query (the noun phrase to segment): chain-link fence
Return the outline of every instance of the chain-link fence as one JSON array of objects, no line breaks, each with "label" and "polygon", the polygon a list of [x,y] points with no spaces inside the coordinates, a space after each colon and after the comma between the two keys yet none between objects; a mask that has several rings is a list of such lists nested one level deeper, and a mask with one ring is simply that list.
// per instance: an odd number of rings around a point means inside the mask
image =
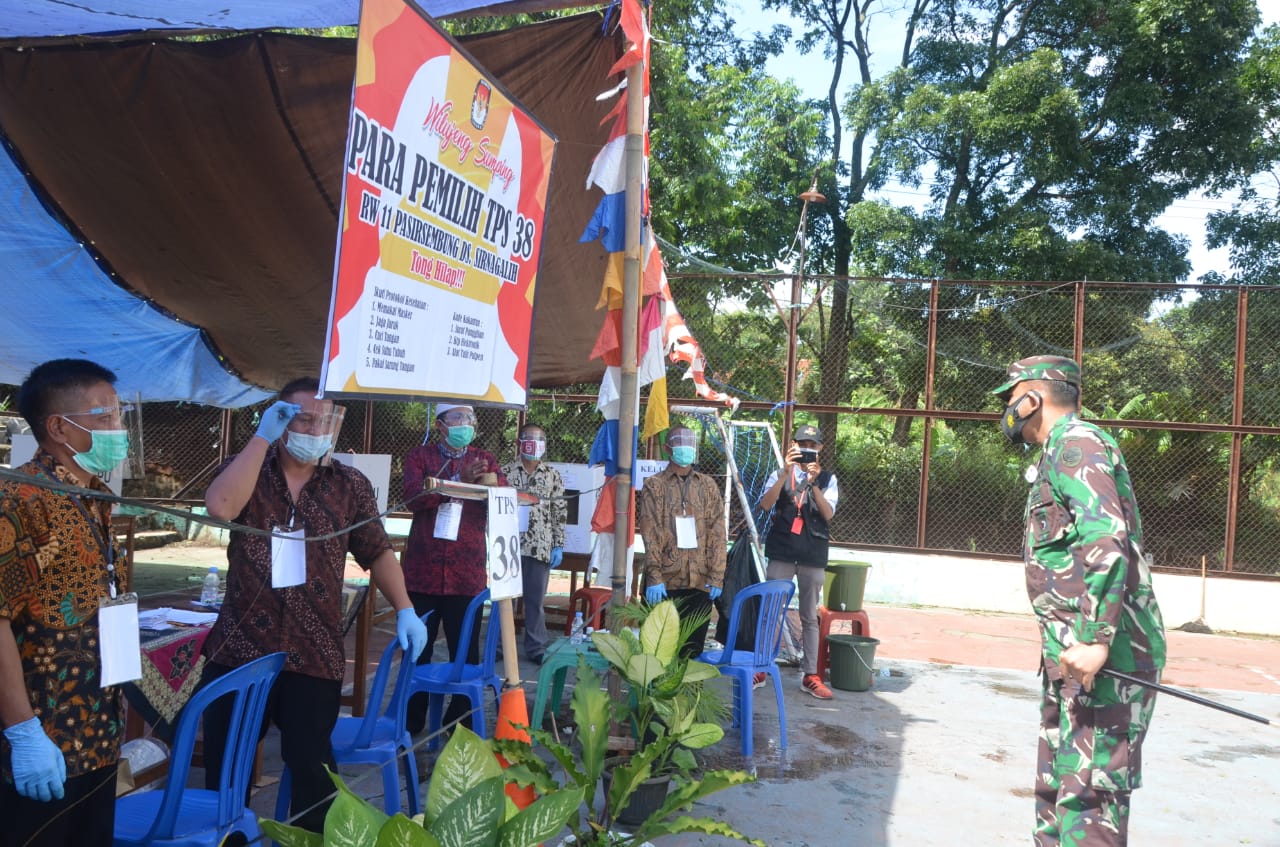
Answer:
[{"label": "chain-link fence", "polygon": [[[1148,546],[1158,566],[1234,573],[1280,576],[1280,350],[1280,289],[1200,286],[824,279],[806,282],[798,340],[794,419],[818,424],[827,436],[822,461],[837,473],[842,499],[831,529],[836,543],[1016,556],[1020,549],[1025,469],[1033,459],[1007,444],[998,430],[999,403],[990,395],[1011,360],[1034,354],[1076,355],[1084,362],[1084,412],[1117,436],[1134,477]],[[702,291],[737,292],[732,299],[681,300],[687,322],[702,344],[712,384],[743,401],[732,420],[767,424],[785,446],[787,326],[760,293],[778,278],[745,276],[686,280]],[[198,502],[220,462],[251,438],[264,405],[229,412],[192,404],[147,403],[142,412],[145,477],[127,482],[126,493],[135,497]],[[338,450],[391,454],[390,504],[402,502],[402,457],[428,433],[428,404],[349,400]],[[525,417],[547,429],[549,461],[585,462],[602,419],[595,410],[595,385],[533,391]],[[481,408],[476,442],[506,462],[513,459],[519,413]],[[751,501],[757,498],[777,460],[761,441],[736,456]],[[699,469],[724,476],[724,444],[708,413],[685,418],[702,434]],[[669,368],[670,404],[700,404],[681,367]],[[847,301],[848,325],[842,330],[834,311]],[[656,443],[644,443],[640,456],[661,457]],[[742,516],[734,497],[730,514]],[[847,344],[831,343],[844,331]]]}]

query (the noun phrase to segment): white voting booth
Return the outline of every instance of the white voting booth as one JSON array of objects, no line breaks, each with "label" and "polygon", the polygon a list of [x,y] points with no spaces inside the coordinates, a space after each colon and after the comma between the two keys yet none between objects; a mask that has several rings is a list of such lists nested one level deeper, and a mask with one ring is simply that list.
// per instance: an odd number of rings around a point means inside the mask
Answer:
[{"label": "white voting booth", "polygon": [[356,469],[368,478],[373,486],[379,512],[386,512],[388,505],[387,494],[390,482],[392,459],[390,454],[360,454],[335,452],[331,455],[333,460]]}]

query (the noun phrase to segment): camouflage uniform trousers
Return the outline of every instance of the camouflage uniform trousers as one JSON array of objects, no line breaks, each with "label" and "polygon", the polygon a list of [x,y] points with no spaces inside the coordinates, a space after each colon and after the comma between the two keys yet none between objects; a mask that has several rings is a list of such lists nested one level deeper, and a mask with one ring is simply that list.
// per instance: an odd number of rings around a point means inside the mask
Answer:
[{"label": "camouflage uniform trousers", "polygon": [[[1032,842],[1039,847],[1120,847],[1126,844],[1131,792],[1141,785],[1141,749],[1154,709],[1155,691],[1107,677],[1096,677],[1093,692],[1086,692],[1076,683],[1044,679],[1036,784],[1036,823]],[[1131,674],[1158,683],[1160,673],[1136,671]]]}]

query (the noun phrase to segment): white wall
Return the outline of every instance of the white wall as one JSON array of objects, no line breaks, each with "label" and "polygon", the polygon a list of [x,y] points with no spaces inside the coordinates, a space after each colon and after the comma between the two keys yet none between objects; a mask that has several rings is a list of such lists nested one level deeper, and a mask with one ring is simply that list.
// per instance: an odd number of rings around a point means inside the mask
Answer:
[{"label": "white wall", "polygon": [[[931,555],[832,548],[831,559],[871,562],[864,599],[868,602],[896,605],[915,605],[1010,613],[1030,613],[1022,563],[942,555]],[[1205,624],[1215,630],[1280,636],[1280,582],[1216,577],[1211,575],[1205,586]],[[1198,575],[1155,573],[1152,581],[1168,629],[1200,618],[1201,580]]]}]

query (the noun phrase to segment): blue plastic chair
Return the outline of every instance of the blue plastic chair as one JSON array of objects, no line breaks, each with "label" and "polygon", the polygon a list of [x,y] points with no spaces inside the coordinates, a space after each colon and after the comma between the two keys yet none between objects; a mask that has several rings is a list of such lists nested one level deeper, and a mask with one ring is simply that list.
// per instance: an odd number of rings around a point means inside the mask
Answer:
[{"label": "blue plastic chair", "polygon": [[[244,806],[269,693],[286,660],[285,653],[273,653],[234,669],[197,691],[184,707],[177,724],[169,774],[164,791],[138,792],[117,799],[113,842],[118,847],[133,845],[170,845],[174,847],[201,845],[217,847],[230,832],[240,832],[252,843],[261,836],[256,813]],[[186,787],[199,723],[208,705],[226,695],[235,696],[230,725],[232,734],[224,752],[220,785],[216,791]]]},{"label": "blue plastic chair", "polygon": [[[366,710],[362,717],[347,716],[339,717],[331,734],[331,741],[335,762],[340,765],[379,765],[382,775],[385,812],[391,816],[401,811],[398,759],[404,755],[409,816],[420,813],[419,782],[411,735],[406,728],[406,707],[409,689],[416,665],[402,653],[391,700],[380,714],[396,652],[400,649],[397,638],[393,637],[382,654],[371,686]],[[275,813],[276,820],[287,820],[291,795],[291,773],[286,764],[281,774]],[[428,613],[421,618],[425,625],[432,612]]]},{"label": "blue plastic chair", "polygon": [[470,701],[473,712],[472,729],[482,738],[489,737],[485,712],[485,687],[492,688],[496,702],[501,695],[502,681],[494,670],[500,629],[498,604],[491,604],[488,628],[479,664],[466,663],[467,654],[474,630],[479,626],[485,604],[491,594],[486,588],[469,602],[461,629],[458,653],[452,662],[417,665],[405,704],[407,710],[408,699],[415,694],[424,692],[430,695],[428,711],[427,728],[431,738],[428,750],[439,749],[445,695],[465,695]]},{"label": "blue plastic chair", "polygon": [[[753,680],[756,673],[763,672],[769,675],[775,690],[779,719],[781,748],[785,750],[787,743],[785,709],[781,678],[776,661],[779,652],[785,617],[795,589],[792,580],[775,579],[753,585],[738,592],[732,604],[724,649],[704,652],[698,659],[719,667],[722,675],[732,678],[734,689],[733,703],[734,715],[733,725],[740,728],[742,755],[749,757],[753,752]],[[745,603],[758,598],[755,620],[754,650],[734,650]]]}]

